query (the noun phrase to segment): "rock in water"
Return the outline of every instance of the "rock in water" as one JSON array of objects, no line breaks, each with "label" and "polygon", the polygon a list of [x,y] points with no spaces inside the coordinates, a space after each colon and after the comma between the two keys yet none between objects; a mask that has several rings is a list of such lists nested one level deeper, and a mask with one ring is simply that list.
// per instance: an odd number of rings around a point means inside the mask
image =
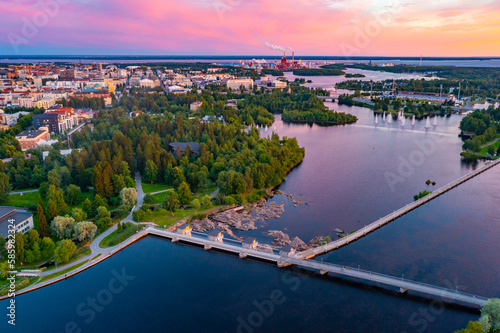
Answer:
[{"label": "rock in water", "polygon": [[290,245],[298,251],[303,251],[309,249],[309,246],[299,238],[297,237],[296,237],[291,241]]},{"label": "rock in water", "polygon": [[268,233],[268,235],[274,238],[274,242],[278,245],[285,245],[290,244],[290,240],[289,235],[286,234],[281,231],[275,230],[270,230]]}]

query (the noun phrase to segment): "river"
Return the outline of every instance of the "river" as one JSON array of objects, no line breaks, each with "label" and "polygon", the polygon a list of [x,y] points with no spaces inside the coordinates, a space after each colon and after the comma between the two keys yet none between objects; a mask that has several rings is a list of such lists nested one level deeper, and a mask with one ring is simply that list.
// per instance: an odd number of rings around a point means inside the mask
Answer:
[{"label": "river", "polygon": [[[148,237],[84,272],[63,282],[17,297],[17,321],[15,329],[7,327],[5,315],[0,323],[0,332],[64,332],[73,326],[84,332],[200,332],[451,332],[466,326],[467,322],[478,318],[478,314],[459,307],[407,296],[297,269],[280,269],[271,265],[185,245],[174,244],[162,239]],[[279,229],[306,241],[318,235],[336,236],[334,229],[355,230],[409,203],[417,192],[436,189],[482,165],[464,163],[459,156],[461,149],[458,126],[462,116],[439,117],[436,125],[426,130],[424,121],[418,121],[413,128],[408,120],[404,128],[395,121],[391,124],[379,120],[377,125],[371,109],[326,103],[329,108],[358,115],[358,122],[352,125],[327,127],[283,123],[278,117],[274,129],[280,136],[297,137],[299,144],[307,149],[304,161],[288,175],[280,189],[308,201],[310,205],[287,206],[281,218],[268,221],[260,229],[249,232],[262,240],[269,240],[266,230]],[[362,239],[350,245],[316,259],[365,269],[490,297],[500,296],[500,244],[498,240],[500,208],[499,201],[500,169],[495,167]],[[113,280],[123,270],[130,279]],[[93,310],[90,304],[95,297],[101,302]],[[7,301],[2,301],[0,307],[6,312]],[[436,182],[436,186],[426,185],[428,179]],[[281,195],[270,199],[281,203]]]}]

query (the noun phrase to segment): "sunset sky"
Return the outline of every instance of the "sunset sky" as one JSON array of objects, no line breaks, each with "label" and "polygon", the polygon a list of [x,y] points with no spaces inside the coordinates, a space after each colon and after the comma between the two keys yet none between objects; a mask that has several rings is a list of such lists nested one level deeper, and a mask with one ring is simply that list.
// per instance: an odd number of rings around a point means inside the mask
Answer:
[{"label": "sunset sky", "polygon": [[500,0],[323,0],[160,0],[36,0],[2,1],[0,16],[0,55],[118,55],[279,55],[280,51],[270,49],[270,45],[294,48],[297,55],[360,56],[500,56]]}]

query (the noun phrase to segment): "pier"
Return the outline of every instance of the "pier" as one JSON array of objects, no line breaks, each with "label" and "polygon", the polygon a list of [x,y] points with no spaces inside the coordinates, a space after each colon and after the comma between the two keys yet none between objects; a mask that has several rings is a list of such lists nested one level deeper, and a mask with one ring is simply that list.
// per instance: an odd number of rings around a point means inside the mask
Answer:
[{"label": "pier", "polygon": [[202,233],[183,234],[181,233],[168,231],[158,227],[149,227],[144,231],[148,234],[170,239],[171,241],[176,243],[183,242],[189,244],[194,244],[204,248],[205,250],[216,249],[226,252],[235,254],[242,258],[253,258],[270,262],[276,263],[278,267],[284,267],[292,265],[313,270],[323,275],[330,273],[337,276],[360,280],[365,283],[369,282],[380,284],[402,294],[412,291],[428,296],[440,297],[451,302],[457,301],[473,307],[481,307],[487,300],[487,298],[441,287],[426,284],[391,276],[354,268],[328,263],[326,263],[279,254],[276,249],[271,253],[243,247],[241,242],[229,239],[225,239],[221,242],[212,241],[208,240],[207,235]]},{"label": "pier", "polygon": [[449,191],[459,185],[482,173],[500,163],[500,159],[495,159],[497,160],[487,162],[484,166],[452,182],[429,194],[407,205],[352,233],[335,241],[329,243],[325,245],[313,248],[301,252],[297,255],[303,259],[310,259],[322,254],[332,251],[357,240],[404,215],[422,205]]}]

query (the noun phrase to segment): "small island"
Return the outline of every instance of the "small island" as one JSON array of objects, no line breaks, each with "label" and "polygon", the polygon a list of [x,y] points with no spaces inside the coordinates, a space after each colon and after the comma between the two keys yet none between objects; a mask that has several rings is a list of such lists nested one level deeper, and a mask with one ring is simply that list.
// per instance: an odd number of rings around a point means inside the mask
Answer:
[{"label": "small island", "polygon": [[315,123],[321,125],[340,125],[352,123],[356,122],[359,119],[355,116],[350,114],[339,112],[332,111],[328,110],[311,110],[309,111],[285,111],[282,115],[282,119],[284,122],[301,123]]},{"label": "small island", "polygon": [[340,76],[346,74],[341,69],[335,68],[329,68],[313,69],[307,68],[305,69],[295,69],[293,70],[293,74],[297,76]]},{"label": "small island", "polygon": [[366,77],[365,75],[357,73],[355,74],[353,74],[348,73],[344,76],[347,78],[361,78]]}]

